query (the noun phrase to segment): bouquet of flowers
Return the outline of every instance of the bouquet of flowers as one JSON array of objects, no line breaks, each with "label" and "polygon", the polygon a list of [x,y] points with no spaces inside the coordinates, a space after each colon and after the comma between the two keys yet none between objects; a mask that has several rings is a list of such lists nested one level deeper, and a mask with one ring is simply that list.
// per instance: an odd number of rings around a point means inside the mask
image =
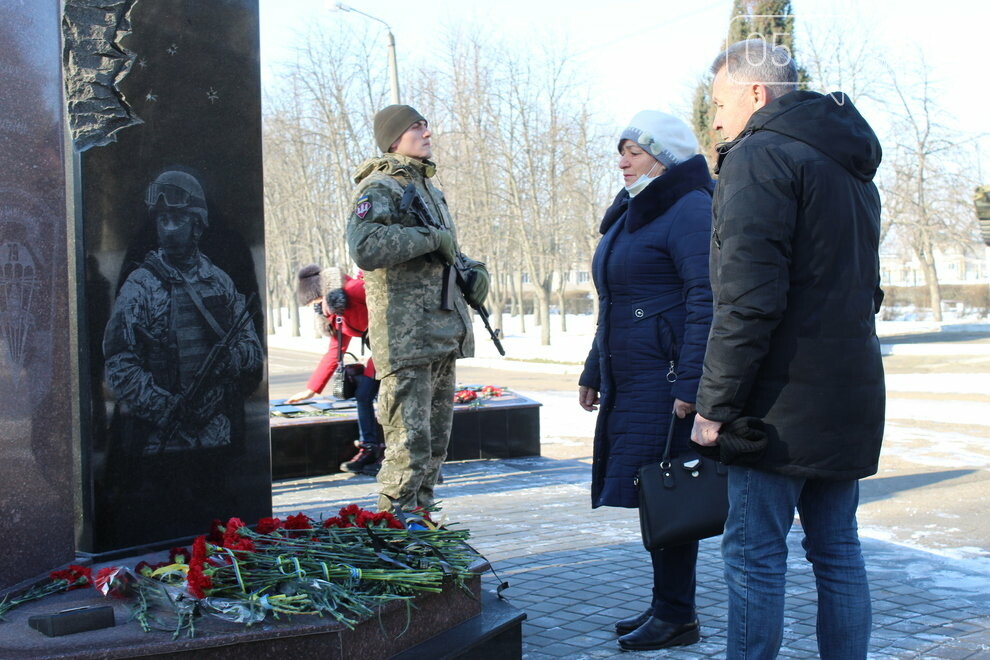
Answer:
[{"label": "bouquet of flowers", "polygon": [[480,399],[498,398],[502,396],[504,392],[504,388],[488,385],[482,386],[473,385],[460,388],[454,393],[454,402],[459,404],[472,403],[475,405],[481,405]]},{"label": "bouquet of flowers", "polygon": [[317,615],[330,617],[350,627],[373,614],[375,608],[392,601],[410,601],[417,593],[442,591],[445,579],[464,589],[469,567],[478,557],[465,543],[469,533],[437,526],[427,515],[374,513],[349,504],[328,520],[316,521],[301,513],[287,518],[262,518],[253,530],[236,517],[225,522],[214,521],[210,534],[197,537],[189,550],[178,548],[171,551],[168,561],[152,565],[142,562],[133,569],[107,567],[96,580],[102,594],[136,598],[134,616],[146,630],[161,629],[193,635],[195,616],[205,614],[248,625],[279,615]]},{"label": "bouquet of flowers", "polygon": [[79,565],[71,565],[66,569],[54,571],[49,575],[49,582],[35,586],[15,596],[8,596],[0,601],[0,621],[5,621],[4,615],[11,609],[21,604],[57,593],[91,586],[92,582],[91,568]]}]

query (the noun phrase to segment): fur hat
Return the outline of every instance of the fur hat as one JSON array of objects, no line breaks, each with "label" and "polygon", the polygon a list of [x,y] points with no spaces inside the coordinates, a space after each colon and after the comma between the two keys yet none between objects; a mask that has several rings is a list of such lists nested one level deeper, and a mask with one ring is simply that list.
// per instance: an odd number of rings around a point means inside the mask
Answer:
[{"label": "fur hat", "polygon": [[698,153],[698,142],[691,128],[679,118],[657,111],[646,110],[636,114],[621,134],[618,143],[619,153],[623,141],[629,138],[668,169],[691,158]]},{"label": "fur hat", "polygon": [[312,264],[302,267],[298,272],[296,292],[298,304],[305,305],[317,298],[322,298],[332,291],[342,288],[345,278],[343,269],[335,266],[322,269],[317,265]]}]

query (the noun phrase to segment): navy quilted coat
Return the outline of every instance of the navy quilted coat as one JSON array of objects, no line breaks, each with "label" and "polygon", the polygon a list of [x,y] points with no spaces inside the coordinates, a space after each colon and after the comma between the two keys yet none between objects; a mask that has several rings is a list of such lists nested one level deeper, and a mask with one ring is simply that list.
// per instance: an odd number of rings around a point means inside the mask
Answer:
[{"label": "navy quilted coat", "polygon": [[[596,336],[579,383],[602,393],[595,435],[592,477],[592,506],[638,506],[634,477],[640,467],[661,457],[675,397],[687,402],[695,402],[712,313],[712,297],[709,280],[708,259],[711,228],[711,192],[713,187],[704,158],[699,155],[667,171],[631,200],[624,189],[606,212],[600,230],[603,235],[591,265],[600,303]],[[675,433],[675,453],[688,445],[691,419],[679,421]]]}]

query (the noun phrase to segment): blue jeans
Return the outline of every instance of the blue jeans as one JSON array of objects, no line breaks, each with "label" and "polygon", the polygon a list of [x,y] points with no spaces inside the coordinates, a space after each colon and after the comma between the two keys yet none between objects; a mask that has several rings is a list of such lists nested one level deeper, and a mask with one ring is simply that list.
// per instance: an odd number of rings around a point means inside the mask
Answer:
[{"label": "blue jeans", "polygon": [[819,655],[824,660],[853,660],[866,658],[871,626],[871,605],[866,573],[857,531],[856,514],[859,496],[859,481],[829,481],[786,476],[745,467],[729,466],[729,513],[722,544],[726,580],[729,593],[727,659],[732,660],[760,660],[776,658],[781,645],[783,632],[786,562],[788,551],[786,540],[797,508],[805,535],[802,544],[816,578],[818,597],[817,632]]},{"label": "blue jeans", "polygon": [[378,436],[378,428],[374,408],[374,403],[379,387],[379,381],[360,374],[357,378],[355,393],[355,398],[357,405],[357,410],[359,433],[359,441],[362,446],[370,449],[378,446],[382,443]]}]

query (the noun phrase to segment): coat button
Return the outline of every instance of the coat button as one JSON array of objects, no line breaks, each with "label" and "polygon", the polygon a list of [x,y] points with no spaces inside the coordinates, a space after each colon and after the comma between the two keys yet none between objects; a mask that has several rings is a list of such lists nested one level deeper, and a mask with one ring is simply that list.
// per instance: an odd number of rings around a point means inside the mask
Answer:
[{"label": "coat button", "polygon": [[644,315],[644,310],[640,308],[637,308],[634,313],[637,318],[642,318]]}]

